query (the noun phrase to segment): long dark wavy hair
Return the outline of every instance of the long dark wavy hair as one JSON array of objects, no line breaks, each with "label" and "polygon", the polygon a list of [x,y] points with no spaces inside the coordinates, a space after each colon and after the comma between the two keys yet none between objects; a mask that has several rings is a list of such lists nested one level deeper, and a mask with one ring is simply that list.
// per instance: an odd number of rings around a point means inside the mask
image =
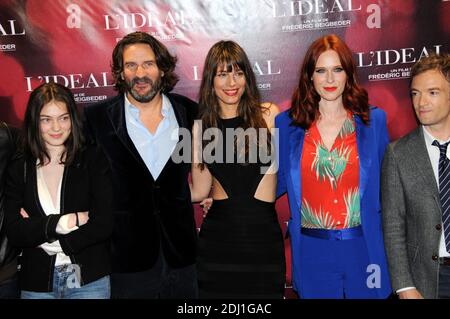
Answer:
[{"label": "long dark wavy hair", "polygon": [[[258,128],[268,129],[267,125],[263,117],[263,112],[264,108],[261,106],[260,95],[256,83],[256,78],[248,58],[244,50],[235,41],[219,41],[210,48],[205,60],[199,94],[199,116],[202,122],[202,130],[218,127],[220,120],[220,105],[214,89],[214,79],[218,70],[226,69],[230,73],[233,69],[243,71],[246,80],[245,89],[238,106],[237,113],[241,120],[241,127],[244,129],[251,128],[260,129]],[[270,132],[267,135],[267,145],[270,150]],[[249,151],[247,142],[245,152]]]},{"label": "long dark wavy hair", "polygon": [[177,75],[174,71],[176,65],[177,59],[176,57],[171,55],[165,46],[155,38],[144,32],[134,32],[127,35],[118,42],[113,50],[111,67],[113,78],[115,82],[115,89],[121,93],[125,93],[127,90],[127,86],[125,81],[121,76],[124,67],[123,62],[123,53],[126,46],[140,43],[149,45],[155,55],[157,67],[165,73],[161,80],[162,87],[161,90],[164,93],[170,92],[175,86],[179,79]]},{"label": "long dark wavy hair", "polygon": [[293,124],[300,126],[304,129],[308,129],[311,125],[319,116],[319,106],[320,96],[315,89],[312,79],[319,56],[324,52],[328,50],[333,50],[338,54],[342,66],[347,76],[347,80],[342,97],[344,108],[359,116],[365,125],[369,125],[369,108],[367,91],[358,84],[355,64],[352,57],[352,53],[346,44],[339,37],[334,34],[330,34],[322,37],[314,41],[308,49],[301,66],[299,81],[297,87],[293,93],[290,114],[293,119]]},{"label": "long dark wavy hair", "polygon": [[65,104],[70,117],[71,125],[71,131],[67,139],[64,144],[65,150],[60,158],[60,162],[67,166],[72,163],[77,153],[83,148],[84,140],[82,132],[82,128],[80,119],[76,104],[72,93],[67,87],[53,82],[40,85],[30,94],[25,114],[23,126],[23,131],[22,152],[29,157],[39,159],[39,165],[42,166],[46,163],[51,160],[46,147],[45,142],[42,137],[40,131],[40,116],[42,108],[47,104],[53,101],[61,102]]}]

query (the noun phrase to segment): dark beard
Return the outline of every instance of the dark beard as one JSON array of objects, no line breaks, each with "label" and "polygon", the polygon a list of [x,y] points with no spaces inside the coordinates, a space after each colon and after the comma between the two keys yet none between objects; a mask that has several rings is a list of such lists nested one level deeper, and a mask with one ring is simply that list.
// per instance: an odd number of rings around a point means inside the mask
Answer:
[{"label": "dark beard", "polygon": [[[147,103],[151,101],[158,94],[161,89],[162,84],[161,83],[161,77],[158,77],[154,83],[150,78],[146,77],[142,77],[142,78],[135,77],[130,81],[126,81],[127,86],[127,90],[135,100],[141,103]],[[150,84],[151,88],[149,92],[147,94],[143,95],[138,94],[133,88],[136,83],[145,83]]]}]

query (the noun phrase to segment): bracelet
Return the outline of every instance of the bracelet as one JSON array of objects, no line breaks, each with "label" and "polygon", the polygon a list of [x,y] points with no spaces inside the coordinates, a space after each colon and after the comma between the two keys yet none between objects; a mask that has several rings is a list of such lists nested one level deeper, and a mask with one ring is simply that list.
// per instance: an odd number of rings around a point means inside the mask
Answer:
[{"label": "bracelet", "polygon": [[76,226],[79,227],[79,220],[78,213],[75,213],[76,217]]}]

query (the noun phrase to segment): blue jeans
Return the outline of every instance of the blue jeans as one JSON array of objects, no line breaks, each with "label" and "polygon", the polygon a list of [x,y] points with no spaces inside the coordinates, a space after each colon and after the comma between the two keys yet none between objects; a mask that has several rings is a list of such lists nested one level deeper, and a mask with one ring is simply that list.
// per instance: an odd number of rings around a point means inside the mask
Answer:
[{"label": "blue jeans", "polygon": [[88,284],[81,286],[77,285],[74,280],[74,271],[70,264],[55,267],[53,279],[53,292],[37,292],[21,290],[21,299],[110,299],[110,280],[109,276],[105,276]]}]

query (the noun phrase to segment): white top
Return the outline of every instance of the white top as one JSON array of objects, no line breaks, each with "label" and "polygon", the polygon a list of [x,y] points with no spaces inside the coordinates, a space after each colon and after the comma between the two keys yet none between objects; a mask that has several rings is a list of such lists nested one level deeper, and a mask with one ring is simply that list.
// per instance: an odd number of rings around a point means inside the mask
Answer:
[{"label": "white top", "polygon": [[154,134],[150,133],[140,119],[140,110],[132,105],[125,93],[125,115],[127,131],[131,139],[144,162],[151,174],[154,180],[158,178],[164,167],[170,158],[179,140],[178,131],[179,133],[179,127],[174,110],[168,97],[162,94],[162,106],[161,113],[163,117]]},{"label": "white top", "polygon": [[[47,216],[53,214],[59,214],[60,210],[61,189],[62,179],[60,180],[57,193],[57,202],[55,207],[47,185],[45,181],[41,167],[37,167],[37,185],[39,201],[43,210]],[[55,266],[66,264],[72,264],[69,256],[65,255],[58,240],[51,243],[46,242],[38,246],[43,249],[49,256],[57,254],[56,259]],[[69,233],[74,230],[78,229],[77,225],[70,229],[67,227],[68,219],[68,215],[65,215],[60,218],[56,228],[56,232],[60,234],[65,234]]]}]

